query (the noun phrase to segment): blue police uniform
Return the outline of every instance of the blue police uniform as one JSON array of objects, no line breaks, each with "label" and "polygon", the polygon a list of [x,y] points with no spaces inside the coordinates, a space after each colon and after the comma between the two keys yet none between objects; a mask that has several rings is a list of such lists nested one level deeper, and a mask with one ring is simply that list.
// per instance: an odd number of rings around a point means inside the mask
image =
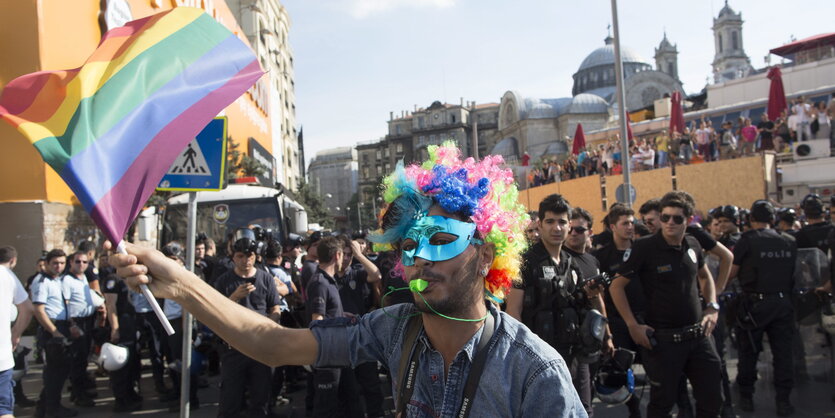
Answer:
[{"label": "blue police uniform", "polygon": [[38,328],[39,340],[46,357],[42,378],[44,386],[41,391],[38,407],[39,411],[57,415],[61,413],[62,407],[60,403],[61,397],[61,391],[70,371],[70,366],[68,349],[69,343],[66,338],[69,334],[69,320],[67,307],[63,290],[62,278],[42,275],[34,289],[32,300],[35,305],[44,305],[45,313],[65,338],[54,337],[42,327]]},{"label": "blue police uniform", "polygon": [[88,385],[88,380],[86,372],[92,340],[91,339],[95,309],[92,298],[92,291],[85,276],[77,277],[72,274],[66,274],[62,279],[63,291],[67,301],[67,309],[72,325],[76,326],[82,331],[82,335],[72,340],[70,348],[71,357],[69,378],[72,385],[72,399],[78,406],[93,406],[94,402],[86,394],[85,389]]}]

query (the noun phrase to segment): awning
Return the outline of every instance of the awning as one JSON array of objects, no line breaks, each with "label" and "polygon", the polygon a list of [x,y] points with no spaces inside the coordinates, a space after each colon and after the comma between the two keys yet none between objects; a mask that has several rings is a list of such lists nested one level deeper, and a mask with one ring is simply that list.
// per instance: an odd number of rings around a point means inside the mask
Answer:
[{"label": "awning", "polygon": [[790,43],[770,50],[770,53],[773,54],[791,59],[793,55],[799,52],[827,45],[835,45],[835,32],[832,33],[820,34]]}]

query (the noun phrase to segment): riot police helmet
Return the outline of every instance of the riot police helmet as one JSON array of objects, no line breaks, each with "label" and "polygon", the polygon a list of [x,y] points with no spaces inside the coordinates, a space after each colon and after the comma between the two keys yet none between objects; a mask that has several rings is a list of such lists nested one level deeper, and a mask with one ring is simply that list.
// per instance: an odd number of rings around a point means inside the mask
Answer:
[{"label": "riot police helmet", "polygon": [[750,220],[755,222],[772,223],[775,217],[775,209],[773,205],[769,201],[760,199],[754,202],[751,207],[750,212]]},{"label": "riot police helmet", "polygon": [[824,208],[823,201],[819,195],[813,193],[805,196],[801,202],[801,207],[807,217],[815,218],[819,217],[823,214]]}]

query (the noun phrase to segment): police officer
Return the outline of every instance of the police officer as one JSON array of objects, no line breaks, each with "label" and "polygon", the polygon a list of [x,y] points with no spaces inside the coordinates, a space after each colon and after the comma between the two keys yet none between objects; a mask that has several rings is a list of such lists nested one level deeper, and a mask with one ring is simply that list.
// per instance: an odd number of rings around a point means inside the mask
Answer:
[{"label": "police officer", "polygon": [[41,417],[48,415],[52,417],[69,417],[77,415],[77,410],[67,408],[61,405],[61,391],[70,371],[70,364],[68,351],[69,343],[67,338],[70,334],[70,323],[63,289],[62,276],[66,263],[66,255],[63,250],[54,249],[46,254],[47,270],[33,285],[33,303],[35,307],[35,317],[40,324],[38,341],[44,349],[46,360],[43,371],[43,385],[35,415]]},{"label": "police officer", "polygon": [[116,276],[115,270],[107,264],[107,258],[100,258],[99,275],[101,281],[107,309],[107,316],[110,327],[110,343],[125,346],[128,350],[128,359],[126,364],[120,369],[108,372],[115,400],[113,412],[129,412],[141,409],[142,403],[142,397],[137,394],[134,388],[140,379],[140,359],[137,351],[136,314],[133,306],[130,301],[130,291],[125,283]]},{"label": "police officer", "polygon": [[540,242],[532,246],[523,256],[522,288],[513,289],[508,298],[506,311],[512,316],[518,318],[543,340],[547,342],[561,354],[568,365],[575,388],[587,413],[592,415],[591,398],[591,380],[588,363],[596,361],[589,356],[602,347],[587,347],[582,343],[581,326],[592,307],[591,298],[601,305],[600,289],[584,288],[584,277],[571,256],[562,248],[570,229],[570,216],[572,210],[568,201],[558,194],[551,194],[539,204],[539,222]]},{"label": "police officer", "polygon": [[781,208],[777,210],[776,217],[777,222],[776,229],[780,232],[788,234],[792,236],[796,236],[797,230],[795,227],[797,222],[797,216],[796,211],[792,208]]},{"label": "police officer", "polygon": [[[263,243],[257,241],[254,233],[248,229],[239,229],[236,233],[236,239],[232,247],[234,269],[225,273],[216,280],[215,288],[231,300],[278,322],[280,318],[279,297],[273,277],[264,271],[255,267],[256,254],[263,249]],[[271,388],[271,367],[250,358],[230,346],[221,358],[221,391],[218,417],[234,417],[240,414],[245,387],[249,386],[249,404],[248,417],[263,417],[268,415],[268,405]]]},{"label": "police officer", "polygon": [[89,387],[95,388],[95,384],[88,381],[86,372],[90,350],[94,316],[97,308],[93,302],[92,290],[84,273],[90,261],[87,257],[87,253],[78,251],[70,256],[69,273],[63,277],[64,296],[67,301],[67,306],[71,324],[70,328],[72,344],[70,348],[72,357],[69,377],[72,387],[71,400],[78,406],[91,407],[96,404],[86,390]]},{"label": "police officer", "polygon": [[[371,302],[371,291],[370,286],[380,281],[381,277],[379,268],[370,261],[363,253],[361,244],[345,235],[340,235],[339,239],[342,245],[343,256],[341,264],[334,277],[337,283],[344,312],[348,315],[360,316],[368,313]],[[384,417],[383,404],[384,396],[378,370],[378,362],[365,362],[354,367],[353,372],[356,384],[356,392],[362,395],[365,401],[365,411],[368,417]],[[348,369],[344,369],[346,374]]]},{"label": "police officer", "polygon": [[[663,225],[659,233],[635,242],[609,289],[614,303],[627,325],[632,338],[642,349],[642,357],[651,385],[648,417],[667,417],[677,400],[681,375],[685,374],[693,387],[698,417],[715,417],[719,415],[722,402],[721,386],[720,361],[710,336],[716,323],[719,308],[716,299],[714,284],[704,263],[701,247],[696,239],[685,234],[686,225],[693,213],[693,206],[683,192],[669,192],[661,200],[662,211],[659,217]],[[641,282],[645,300],[645,325],[638,322],[633,313],[624,288],[635,279]],[[703,311],[699,295],[700,289],[708,307]]]},{"label": "police officer", "polygon": [[809,194],[801,201],[801,207],[806,217],[807,225],[803,226],[796,234],[796,242],[798,248],[819,248],[825,255],[829,251],[827,238],[835,226],[830,222],[825,219],[824,203],[818,194]]},{"label": "police officer", "polygon": [[734,264],[730,277],[738,277],[743,293],[740,297],[737,331],[739,348],[739,358],[737,382],[740,390],[740,408],[745,411],[754,411],[753,401],[754,385],[757,379],[756,363],[762,346],[763,335],[767,334],[774,361],[774,383],[776,390],[777,413],[780,417],[790,415],[795,411],[788,398],[793,387],[793,370],[792,339],[794,331],[794,309],[790,298],[794,283],[793,275],[797,256],[797,247],[793,239],[787,235],[776,232],[770,226],[774,219],[775,210],[769,201],[759,200],[752,205],[750,214],[753,229],[744,234],[734,249]]},{"label": "police officer", "polygon": [[[594,257],[599,261],[601,271],[613,276],[619,271],[630,250],[634,236],[634,210],[620,203],[616,203],[611,206],[604,222],[606,229],[611,234],[611,239],[607,244],[593,252]],[[609,291],[605,291],[604,298],[612,341],[615,347],[638,352],[638,347],[629,335],[628,327],[613,303]],[[640,322],[643,322],[643,293],[641,289],[641,284],[637,281],[632,281],[628,286],[626,292],[634,313]],[[640,398],[637,394],[633,394],[626,403],[631,418],[641,417]],[[660,204],[650,202],[646,209],[648,214],[654,210],[660,211]],[[653,227],[647,226],[651,231]]]},{"label": "police officer", "polygon": [[711,210],[709,214],[719,221],[719,227],[722,234],[718,241],[728,248],[732,250],[738,240],[740,239],[741,235],[739,227],[740,225],[740,211],[736,206],[730,205],[724,205]]}]

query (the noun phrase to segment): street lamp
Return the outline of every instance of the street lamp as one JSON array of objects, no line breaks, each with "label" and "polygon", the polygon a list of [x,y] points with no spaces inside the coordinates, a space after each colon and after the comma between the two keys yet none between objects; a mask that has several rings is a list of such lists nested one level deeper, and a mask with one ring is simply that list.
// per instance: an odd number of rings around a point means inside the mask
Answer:
[{"label": "street lamp", "polygon": [[358,220],[358,228],[357,232],[360,233],[361,233],[362,229],[361,218],[361,207],[365,205],[364,204],[363,202],[358,202],[357,210],[358,212],[357,218]]}]

